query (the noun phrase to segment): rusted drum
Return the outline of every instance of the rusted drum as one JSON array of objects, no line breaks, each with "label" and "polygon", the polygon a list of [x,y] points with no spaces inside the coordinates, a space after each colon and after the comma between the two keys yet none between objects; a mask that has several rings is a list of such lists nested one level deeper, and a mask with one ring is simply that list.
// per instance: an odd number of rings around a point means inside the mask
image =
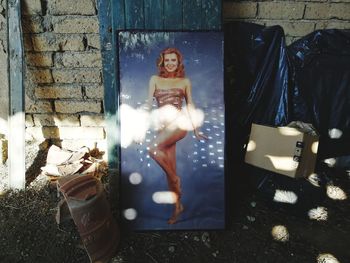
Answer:
[{"label": "rusted drum", "polygon": [[59,180],[59,189],[63,194],[67,202],[70,213],[77,227],[91,262],[108,262],[115,253],[119,242],[120,234],[116,223],[112,216],[110,207],[107,201],[102,184],[92,176],[84,175],[74,176]]}]

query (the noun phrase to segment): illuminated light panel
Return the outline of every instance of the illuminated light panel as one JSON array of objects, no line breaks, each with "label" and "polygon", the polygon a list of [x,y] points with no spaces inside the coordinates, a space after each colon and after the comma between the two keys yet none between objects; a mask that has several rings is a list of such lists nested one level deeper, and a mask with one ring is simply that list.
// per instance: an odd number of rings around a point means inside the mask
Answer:
[{"label": "illuminated light panel", "polygon": [[294,192],[290,191],[276,189],[275,194],[273,200],[273,201],[277,202],[293,204],[297,203],[298,197]]},{"label": "illuminated light panel", "polygon": [[271,234],[274,240],[282,242],[287,242],[289,239],[289,233],[286,227],[282,225],[276,225],[278,226],[274,226],[271,231]]},{"label": "illuminated light panel", "polygon": [[137,215],[137,211],[136,210],[132,208],[129,208],[125,210],[124,209],[123,214],[126,219],[131,221],[136,219]]},{"label": "illuminated light panel", "polygon": [[328,212],[326,208],[324,207],[318,207],[316,208],[310,209],[308,213],[309,218],[313,220],[322,221],[326,221],[328,218]]},{"label": "illuminated light panel", "polygon": [[174,192],[168,191],[161,191],[153,193],[152,198],[153,201],[158,204],[174,204],[176,201],[176,195]]},{"label": "illuminated light panel", "polygon": [[284,127],[282,128],[277,128],[280,134],[287,136],[297,136],[301,134],[301,132],[295,129],[291,128]]},{"label": "illuminated light panel", "polygon": [[327,196],[332,199],[335,200],[343,200],[347,199],[347,195],[346,194],[340,187],[332,185],[327,185]]},{"label": "illuminated light panel", "polygon": [[134,185],[137,185],[141,183],[142,182],[142,178],[141,174],[140,174],[136,172],[132,173],[131,173],[129,177],[129,182]]}]

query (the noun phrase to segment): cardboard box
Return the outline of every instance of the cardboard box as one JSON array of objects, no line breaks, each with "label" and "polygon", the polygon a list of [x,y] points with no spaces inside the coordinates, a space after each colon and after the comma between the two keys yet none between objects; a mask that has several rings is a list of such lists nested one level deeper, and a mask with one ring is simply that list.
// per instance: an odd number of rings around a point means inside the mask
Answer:
[{"label": "cardboard box", "polygon": [[271,171],[291,177],[306,177],[313,173],[314,173],[318,147],[318,136],[306,133],[297,128],[285,127],[272,127],[254,124],[253,123],[245,157],[245,162],[252,165]]}]

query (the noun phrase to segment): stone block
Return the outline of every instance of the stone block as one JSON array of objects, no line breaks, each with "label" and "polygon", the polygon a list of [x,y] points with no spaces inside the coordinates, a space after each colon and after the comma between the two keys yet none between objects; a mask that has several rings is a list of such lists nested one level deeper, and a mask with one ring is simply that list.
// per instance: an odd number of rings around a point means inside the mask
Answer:
[{"label": "stone block", "polygon": [[105,126],[104,120],[104,116],[102,115],[82,115],[81,114],[80,119],[81,126],[87,127],[90,126]]},{"label": "stone block", "polygon": [[57,17],[52,17],[53,31],[56,33],[98,33],[99,31],[99,26],[97,17],[93,17],[73,16],[55,16]]},{"label": "stone block", "polygon": [[55,82],[58,83],[101,83],[101,74],[100,69],[88,68],[84,69],[56,69],[52,70],[52,74]]},{"label": "stone block", "polygon": [[35,90],[35,96],[39,99],[67,99],[69,98],[82,99],[82,89],[80,85],[62,85],[52,84],[54,85],[36,87]]},{"label": "stone block", "polygon": [[94,3],[94,1],[88,0],[73,0],[75,1],[67,0],[51,0],[49,1],[48,2],[48,12],[53,15],[95,15],[96,13],[96,9]]},{"label": "stone block", "polygon": [[104,90],[102,85],[86,85],[85,88],[85,94],[86,98],[93,99],[104,99]]},{"label": "stone block", "polygon": [[101,113],[102,108],[101,103],[102,102],[96,101],[70,101],[56,100],[55,102],[55,106],[56,112],[61,113],[78,113],[82,112],[95,113]]},{"label": "stone block", "polygon": [[26,75],[27,80],[30,80],[34,82],[35,83],[52,83],[53,81],[52,74],[51,76],[51,71],[48,69],[30,69],[32,70],[27,70]]},{"label": "stone block", "polygon": [[300,19],[303,17],[304,9],[304,4],[302,3],[298,3],[290,1],[283,1],[279,2],[259,2],[258,5],[258,18],[275,19]]},{"label": "stone block", "polygon": [[314,31],[315,26],[315,22],[297,21],[293,22],[281,20],[268,20],[264,22],[266,26],[280,25],[284,30],[286,36],[293,36],[291,37],[300,36],[304,36]]},{"label": "stone block", "polygon": [[100,52],[66,52],[62,53],[57,53],[55,57],[55,63],[57,67],[63,67],[67,68],[78,67],[97,67],[101,68],[102,67],[102,63],[101,56]]},{"label": "stone block", "polygon": [[78,139],[82,140],[91,139],[96,139],[101,140],[105,139],[105,133],[103,128],[101,127],[60,127],[59,130],[59,137],[57,138],[64,139]]},{"label": "stone block", "polygon": [[26,102],[25,107],[26,110],[25,110],[27,114],[36,113],[49,113],[53,111],[51,103],[48,101],[33,101],[30,103]]},{"label": "stone block", "polygon": [[53,65],[52,53],[50,52],[43,52],[37,53],[31,52],[27,52],[25,58],[26,62],[28,66],[39,67],[52,67]]},{"label": "stone block", "polygon": [[39,34],[35,35],[32,37],[33,49],[36,51],[82,51],[85,49],[82,35],[57,34],[51,33],[42,33],[44,34]]},{"label": "stone block", "polygon": [[55,126],[59,127],[64,126],[68,126],[73,127],[80,126],[79,118],[78,115],[74,115],[68,114],[70,115],[64,114],[34,114],[34,120],[35,126]]},{"label": "stone block", "polygon": [[43,20],[41,16],[22,16],[22,27],[23,33],[42,33],[44,30],[43,24]]},{"label": "stone block", "polygon": [[101,48],[100,43],[100,36],[97,34],[86,34],[87,42],[87,44],[88,48],[95,49],[99,49]]},{"label": "stone block", "polygon": [[42,13],[42,9],[41,0],[23,0],[22,3],[21,7],[22,9],[22,13],[25,15],[41,15]]},{"label": "stone block", "polygon": [[224,2],[223,5],[223,16],[225,19],[238,18],[252,18],[256,17],[257,13],[257,3],[251,2]]}]

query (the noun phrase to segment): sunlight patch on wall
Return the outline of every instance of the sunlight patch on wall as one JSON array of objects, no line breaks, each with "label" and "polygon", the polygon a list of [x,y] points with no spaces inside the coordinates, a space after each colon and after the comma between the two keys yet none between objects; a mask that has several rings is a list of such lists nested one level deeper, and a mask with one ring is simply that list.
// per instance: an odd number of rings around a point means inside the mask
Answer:
[{"label": "sunlight patch on wall", "polygon": [[282,225],[277,225],[272,228],[271,234],[274,240],[282,242],[287,242],[289,239],[289,233],[286,227]]},{"label": "sunlight patch on wall", "polygon": [[254,151],[256,149],[256,145],[255,141],[251,140],[250,140],[247,146],[247,152]]},{"label": "sunlight patch on wall", "polygon": [[331,254],[327,253],[323,253],[325,254],[319,254],[317,258],[317,263],[340,263],[340,261]]},{"label": "sunlight patch on wall", "polygon": [[316,208],[310,209],[308,213],[309,218],[312,220],[322,221],[326,221],[328,218],[328,212],[326,208],[324,207],[318,207]]},{"label": "sunlight patch on wall", "polygon": [[131,184],[136,185],[140,184],[142,181],[142,175],[136,172],[132,173],[131,173],[129,177],[129,180]]},{"label": "sunlight patch on wall", "polygon": [[132,208],[127,208],[129,209],[125,209],[123,213],[123,214],[126,219],[131,221],[136,219],[137,215],[137,211],[136,210]]},{"label": "sunlight patch on wall", "polygon": [[176,201],[176,194],[170,191],[159,191],[161,192],[156,192],[152,195],[152,199],[155,203],[160,204],[174,204]]},{"label": "sunlight patch on wall", "polygon": [[342,137],[343,133],[341,130],[334,128],[333,129],[329,129],[328,134],[331,139],[338,139]]},{"label": "sunlight patch on wall", "polygon": [[298,197],[294,192],[290,191],[276,189],[275,194],[273,200],[273,201],[277,202],[293,204],[297,203]]},{"label": "sunlight patch on wall", "polygon": [[327,196],[332,199],[335,200],[343,200],[347,199],[347,195],[346,194],[340,187],[332,185],[327,185]]}]

